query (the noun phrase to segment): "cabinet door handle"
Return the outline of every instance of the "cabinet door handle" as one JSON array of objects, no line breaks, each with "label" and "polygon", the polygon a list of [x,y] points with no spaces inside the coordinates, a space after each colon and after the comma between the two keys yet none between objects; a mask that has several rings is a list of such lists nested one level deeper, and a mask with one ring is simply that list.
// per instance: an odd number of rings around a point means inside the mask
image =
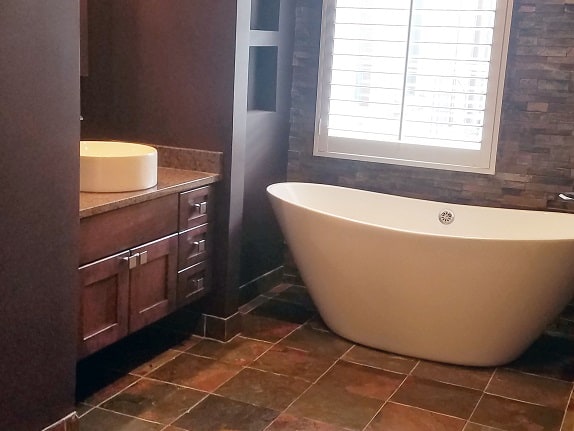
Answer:
[{"label": "cabinet door handle", "polygon": [[148,261],[148,252],[146,251],[144,251],[139,254],[139,261],[140,265],[143,265],[147,263]]},{"label": "cabinet door handle", "polygon": [[132,256],[122,258],[122,261],[124,261],[128,263],[128,267],[130,270],[135,268],[137,266],[138,262],[137,263],[139,254],[135,253],[137,254],[131,255]]}]

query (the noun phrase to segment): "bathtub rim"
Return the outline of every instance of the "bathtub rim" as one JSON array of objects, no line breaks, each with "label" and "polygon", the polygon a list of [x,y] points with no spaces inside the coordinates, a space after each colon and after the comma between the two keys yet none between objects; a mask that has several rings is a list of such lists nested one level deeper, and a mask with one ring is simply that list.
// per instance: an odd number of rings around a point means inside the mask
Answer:
[{"label": "bathtub rim", "polygon": [[[572,237],[554,238],[508,238],[488,236],[468,236],[461,235],[426,232],[415,230],[410,230],[379,224],[363,221],[321,210],[286,199],[277,195],[272,190],[291,185],[298,186],[298,185],[315,187],[320,188],[343,189],[366,194],[388,196],[402,200],[419,201],[434,204],[441,204],[445,206],[445,209],[451,209],[456,213],[456,208],[464,208],[473,207],[480,208],[487,211],[511,211],[530,215],[535,214],[547,214],[553,217],[559,218],[563,218],[574,215],[568,213],[549,211],[499,207],[493,207],[474,205],[459,204],[405,196],[366,190],[351,187],[320,183],[293,181],[288,181],[270,184],[266,188],[266,192],[271,196],[281,201],[312,212],[326,216],[371,227],[423,237],[431,237],[446,238],[454,240],[495,241],[536,242],[553,242],[574,241],[574,232]],[[574,223],[574,216],[571,222]]]}]

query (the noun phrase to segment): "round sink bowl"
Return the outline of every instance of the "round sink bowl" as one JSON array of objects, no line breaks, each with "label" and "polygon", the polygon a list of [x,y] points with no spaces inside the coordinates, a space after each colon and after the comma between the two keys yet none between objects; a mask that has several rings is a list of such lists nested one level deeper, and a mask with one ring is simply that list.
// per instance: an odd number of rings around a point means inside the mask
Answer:
[{"label": "round sink bowl", "polygon": [[157,150],[150,146],[134,143],[110,141],[80,141],[80,192],[126,192],[146,189],[157,185]]}]

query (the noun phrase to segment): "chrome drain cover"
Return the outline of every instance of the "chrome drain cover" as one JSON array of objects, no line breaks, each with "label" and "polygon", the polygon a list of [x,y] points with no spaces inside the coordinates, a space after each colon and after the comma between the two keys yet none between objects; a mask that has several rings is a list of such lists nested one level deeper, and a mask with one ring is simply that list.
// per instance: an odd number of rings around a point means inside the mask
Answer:
[{"label": "chrome drain cover", "polygon": [[443,210],[439,213],[438,218],[441,223],[446,225],[451,224],[454,220],[455,216],[453,212],[447,209]]}]

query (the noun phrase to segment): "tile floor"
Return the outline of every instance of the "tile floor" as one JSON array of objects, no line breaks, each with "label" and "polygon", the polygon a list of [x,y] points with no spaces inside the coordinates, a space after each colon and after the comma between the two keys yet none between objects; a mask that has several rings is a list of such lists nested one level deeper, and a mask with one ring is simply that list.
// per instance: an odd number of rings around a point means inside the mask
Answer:
[{"label": "tile floor", "polygon": [[574,374],[574,342],[545,335],[515,363],[499,368],[477,369],[439,364],[367,349],[335,336],[321,323],[304,288],[293,285],[282,285],[242,307],[245,331],[226,344],[177,332],[161,322],[83,361],[78,367],[78,411],[81,431],[214,431],[218,430],[273,431],[313,430],[318,431],[356,430],[377,431],[498,431],[574,431],[574,401],[572,397]]}]

